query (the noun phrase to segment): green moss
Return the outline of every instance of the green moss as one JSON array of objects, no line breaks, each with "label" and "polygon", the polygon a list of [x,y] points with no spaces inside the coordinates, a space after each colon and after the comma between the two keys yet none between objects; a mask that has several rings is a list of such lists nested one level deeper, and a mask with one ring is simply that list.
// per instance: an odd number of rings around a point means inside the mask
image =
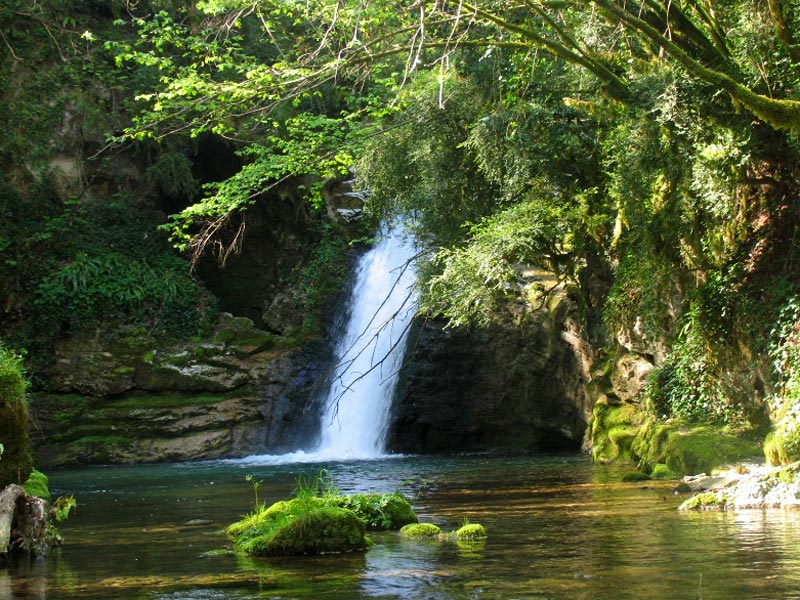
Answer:
[{"label": "green moss", "polygon": [[663,464],[677,476],[704,472],[709,473],[716,467],[753,458],[761,452],[759,445],[739,432],[709,426],[689,425],[679,422],[661,423],[650,417],[641,427],[632,446],[633,451],[640,459],[640,466]]},{"label": "green moss", "polygon": [[414,538],[423,538],[437,536],[441,533],[441,529],[436,525],[429,523],[411,523],[404,526],[400,529],[400,533],[402,536]]},{"label": "green moss", "polygon": [[270,523],[269,519],[263,520],[261,528],[255,527],[247,530],[237,541],[238,549],[248,554],[260,556],[275,556],[350,552],[367,548],[364,523],[350,510],[327,506],[299,514],[294,518]]},{"label": "green moss", "polygon": [[455,532],[456,539],[460,541],[484,540],[487,536],[485,529],[481,524],[470,523],[464,525]]},{"label": "green moss", "polygon": [[634,471],[625,474],[622,478],[622,482],[637,482],[650,480],[651,476],[647,474],[640,471]]},{"label": "green moss", "polygon": [[651,478],[657,480],[671,480],[680,479],[680,476],[674,472],[666,464],[658,463],[654,465],[650,474]]},{"label": "green moss", "polygon": [[30,495],[35,496],[44,500],[49,501],[51,497],[49,489],[49,484],[48,477],[40,471],[33,469],[29,477],[23,486],[26,492]]},{"label": "green moss", "polygon": [[66,394],[62,395],[48,395],[48,397],[53,398],[58,407],[52,418],[59,423],[70,423],[81,417],[86,411],[88,406],[88,402],[85,396],[74,394]]},{"label": "green moss", "polygon": [[311,499],[279,501],[267,507],[261,506],[251,514],[229,526],[226,531],[230,539],[239,543],[240,538],[246,539],[267,534],[289,522],[304,512],[324,507],[323,499],[313,498]]},{"label": "green moss", "polygon": [[72,443],[76,445],[85,445],[94,444],[106,446],[124,444],[131,442],[130,438],[119,436],[96,436],[85,436],[76,440]]},{"label": "green moss", "polygon": [[800,442],[798,432],[788,432],[782,429],[777,429],[766,436],[764,443],[764,454],[770,465],[783,465],[792,463],[800,460]]},{"label": "green moss", "polygon": [[412,523],[416,523],[418,519],[416,514],[404,496],[398,493],[391,494],[359,494],[348,496],[341,496],[332,500],[333,505],[351,510],[357,514],[365,523],[369,530],[388,530],[399,529],[405,525]]},{"label": "green moss", "polygon": [[731,503],[730,498],[719,492],[703,492],[692,497],[683,502],[679,508],[681,510],[725,510]]},{"label": "green moss", "polygon": [[173,408],[187,406],[200,406],[219,403],[234,397],[245,395],[245,391],[240,387],[235,393],[215,395],[216,394],[183,394],[179,393],[147,394],[135,393],[106,404],[109,408],[120,409],[149,408]]},{"label": "green moss", "polygon": [[793,485],[797,483],[800,478],[800,465],[796,463],[775,471],[768,477],[788,485]]},{"label": "green moss", "polygon": [[27,480],[32,470],[32,459],[28,433],[28,407],[26,395],[27,382],[23,374],[21,357],[0,345],[0,443],[4,447],[0,458],[0,489],[11,483],[22,484]]},{"label": "green moss", "polygon": [[609,404],[603,400],[595,404],[590,422],[590,432],[592,443],[592,456],[595,462],[603,463],[620,462],[633,462],[632,444],[638,432],[641,416],[637,405],[626,403],[615,405]]}]

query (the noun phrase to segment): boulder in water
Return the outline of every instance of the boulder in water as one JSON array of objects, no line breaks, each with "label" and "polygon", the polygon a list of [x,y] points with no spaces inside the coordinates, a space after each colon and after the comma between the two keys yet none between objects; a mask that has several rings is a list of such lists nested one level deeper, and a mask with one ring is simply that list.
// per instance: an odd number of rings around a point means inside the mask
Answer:
[{"label": "boulder in water", "polygon": [[485,539],[487,536],[485,529],[481,524],[473,523],[467,523],[457,530],[455,534],[456,539],[460,541],[476,541]]},{"label": "boulder in water", "polygon": [[412,523],[404,526],[400,529],[400,534],[405,537],[416,538],[425,538],[437,536],[441,535],[441,529],[436,525],[429,523]]},{"label": "boulder in water", "polygon": [[257,556],[285,556],[311,554],[338,553],[364,550],[368,544],[365,534],[365,525],[352,510],[328,506],[314,507],[316,503],[309,505],[309,509],[298,514],[291,514],[299,507],[291,502],[283,502],[247,519],[228,528],[228,533],[235,536],[237,548],[245,553]]}]

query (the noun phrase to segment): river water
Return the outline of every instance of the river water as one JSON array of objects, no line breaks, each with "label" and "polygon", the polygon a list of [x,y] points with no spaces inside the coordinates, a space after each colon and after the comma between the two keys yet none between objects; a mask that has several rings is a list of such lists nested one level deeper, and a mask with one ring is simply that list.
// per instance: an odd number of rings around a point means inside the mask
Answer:
[{"label": "river water", "polygon": [[[65,544],[45,560],[12,564],[0,577],[0,598],[29,599],[141,598],[151,600],[180,600],[325,598],[492,599],[770,599],[800,598],[800,512],[680,513],[676,509],[681,500],[668,483],[620,483],[625,468],[592,465],[583,455],[512,458],[481,455],[454,457],[407,457],[323,464],[262,464],[240,461],[123,467],[97,467],[51,473],[51,486],[56,494],[74,493],[80,505],[76,513],[61,527]],[[275,501],[290,495],[298,476],[315,473],[325,467],[342,492],[403,490],[422,519],[452,531],[465,519],[485,525],[489,536],[484,544],[405,540],[394,531],[371,535],[374,543],[365,553],[277,559],[243,557],[233,554],[222,529],[251,509],[255,494],[247,475],[261,482],[258,500]]]}]

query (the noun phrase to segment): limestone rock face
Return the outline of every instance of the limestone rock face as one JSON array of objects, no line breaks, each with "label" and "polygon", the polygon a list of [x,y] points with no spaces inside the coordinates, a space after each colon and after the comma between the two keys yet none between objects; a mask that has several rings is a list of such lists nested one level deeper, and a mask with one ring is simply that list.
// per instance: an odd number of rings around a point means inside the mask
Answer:
[{"label": "limestone rock face", "polygon": [[652,363],[641,355],[632,353],[623,353],[616,361],[611,376],[611,381],[614,395],[620,400],[627,402],[637,401],[647,382],[647,378],[654,367]]},{"label": "limestone rock face", "polygon": [[34,429],[37,464],[47,468],[74,464],[152,462],[240,456],[273,448],[296,449],[317,433],[314,411],[309,409],[313,381],[319,376],[312,353],[278,347],[275,336],[255,327],[251,320],[223,315],[211,339],[161,348],[143,332],[133,333],[126,339],[107,343],[100,339],[71,339],[59,345],[56,364],[46,375],[44,390],[33,397],[37,425]]},{"label": "limestone rock face", "polygon": [[411,335],[395,401],[394,418],[388,437],[391,451],[406,452],[478,451],[482,450],[513,451],[577,449],[581,443],[592,410],[586,384],[591,380],[592,350],[564,306],[558,310],[527,313],[516,322],[510,319],[485,329],[444,329],[440,322],[420,323]]}]

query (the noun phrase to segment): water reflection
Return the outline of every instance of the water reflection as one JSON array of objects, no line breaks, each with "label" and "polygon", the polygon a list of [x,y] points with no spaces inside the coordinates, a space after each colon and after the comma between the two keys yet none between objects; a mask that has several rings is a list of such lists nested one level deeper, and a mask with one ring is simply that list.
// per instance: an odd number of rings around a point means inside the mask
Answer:
[{"label": "water reflection", "polygon": [[[92,469],[52,473],[51,480],[57,491],[74,493],[80,502],[77,515],[64,526],[65,546],[44,561],[13,563],[0,574],[0,598],[22,599],[137,598],[174,600],[232,598],[341,598],[532,599],[620,600],[649,598],[774,600],[800,598],[800,512],[680,513],[676,509],[682,498],[672,493],[671,484],[621,484],[623,470],[593,466],[581,457],[500,458],[470,456],[454,458],[401,457],[390,460],[313,465],[240,466],[223,463]],[[452,532],[466,518],[485,525],[490,537],[482,544],[460,544],[451,540],[407,540],[393,532],[373,534],[374,544],[366,553],[289,559],[256,559],[231,554],[222,529],[252,508],[253,490],[243,477],[248,473],[263,481],[259,498],[271,502],[288,496],[298,475],[327,468],[342,491],[391,491],[402,486],[422,518]]]}]

